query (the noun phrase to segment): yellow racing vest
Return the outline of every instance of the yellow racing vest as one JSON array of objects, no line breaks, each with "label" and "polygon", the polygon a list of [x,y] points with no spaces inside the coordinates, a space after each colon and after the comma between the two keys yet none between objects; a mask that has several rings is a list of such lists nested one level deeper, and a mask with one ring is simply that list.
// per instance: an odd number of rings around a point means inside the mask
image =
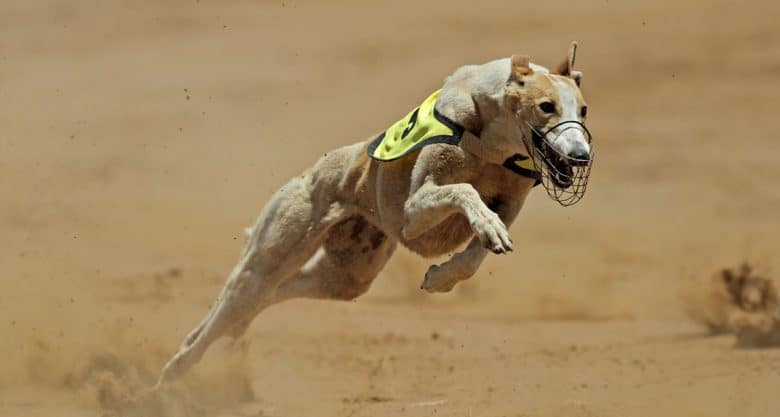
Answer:
[{"label": "yellow racing vest", "polygon": [[[458,145],[465,130],[462,126],[440,113],[434,106],[441,90],[438,90],[424,100],[422,104],[394,124],[369,144],[367,152],[371,158],[381,161],[393,161],[418,150],[424,146],[437,143],[444,143],[452,145]],[[535,179],[539,182],[540,176],[531,159],[527,156],[518,154],[507,159],[503,166],[518,174]]]}]

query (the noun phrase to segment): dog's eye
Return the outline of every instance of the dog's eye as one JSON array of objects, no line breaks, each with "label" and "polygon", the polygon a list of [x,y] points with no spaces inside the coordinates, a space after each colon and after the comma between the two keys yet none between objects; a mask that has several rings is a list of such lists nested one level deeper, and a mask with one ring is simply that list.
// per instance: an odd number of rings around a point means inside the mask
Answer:
[{"label": "dog's eye", "polygon": [[583,106],[581,109],[580,114],[583,118],[587,116],[587,106]]},{"label": "dog's eye", "polygon": [[548,113],[555,113],[556,109],[555,108],[555,104],[552,102],[543,102],[539,104],[539,107],[543,112]]}]

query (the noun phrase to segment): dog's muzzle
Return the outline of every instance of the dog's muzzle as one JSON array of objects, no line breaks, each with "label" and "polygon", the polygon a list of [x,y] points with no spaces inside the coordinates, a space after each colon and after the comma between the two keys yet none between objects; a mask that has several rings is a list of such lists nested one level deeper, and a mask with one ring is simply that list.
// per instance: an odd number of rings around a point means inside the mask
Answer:
[{"label": "dog's muzzle", "polygon": [[[541,182],[550,197],[564,206],[569,206],[578,202],[584,195],[586,189],[595,153],[591,134],[582,122],[572,120],[559,123],[543,132],[529,125],[531,131],[533,150],[533,161],[536,169],[541,175]],[[560,151],[558,147],[553,144],[566,130],[575,129],[583,134],[589,146],[589,152],[584,152],[567,155]]]}]

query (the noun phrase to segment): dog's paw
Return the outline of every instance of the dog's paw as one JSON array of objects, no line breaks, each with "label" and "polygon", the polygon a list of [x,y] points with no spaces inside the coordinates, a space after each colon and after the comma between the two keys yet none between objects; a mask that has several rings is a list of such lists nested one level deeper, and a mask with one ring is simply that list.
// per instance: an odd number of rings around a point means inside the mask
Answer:
[{"label": "dog's paw", "polygon": [[439,265],[432,265],[426,273],[421,288],[431,293],[438,292],[448,292],[452,290],[455,285],[460,279],[448,272],[446,267]]},{"label": "dog's paw", "polygon": [[470,222],[472,228],[484,247],[497,254],[507,253],[513,251],[513,244],[509,233],[506,226],[497,214],[489,210],[487,210],[476,217]]}]

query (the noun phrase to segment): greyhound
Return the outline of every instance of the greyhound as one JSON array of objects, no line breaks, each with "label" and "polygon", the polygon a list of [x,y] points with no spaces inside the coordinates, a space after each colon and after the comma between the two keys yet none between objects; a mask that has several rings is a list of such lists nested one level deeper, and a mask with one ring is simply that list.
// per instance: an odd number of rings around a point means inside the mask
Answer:
[{"label": "greyhound", "polygon": [[527,55],[516,55],[479,65],[467,65],[456,70],[424,103],[377,137],[326,153],[309,169],[280,188],[263,209],[253,228],[248,229],[247,242],[217,301],[205,318],[187,335],[180,348],[163,369],[157,387],[176,378],[200,360],[207,348],[221,336],[241,337],[253,319],[267,306],[293,298],[352,300],[366,292],[399,243],[426,258],[452,253],[466,243],[465,248],[442,264],[430,266],[421,285],[428,292],[449,292],[455,284],[474,275],[489,252],[500,254],[514,250],[507,226],[512,224],[532,187],[542,183],[551,197],[565,206],[575,203],[583,196],[593,158],[591,136],[584,124],[588,110],[580,90],[582,73],[573,69],[576,47],[573,41],[565,60],[554,71],[532,63]]}]

